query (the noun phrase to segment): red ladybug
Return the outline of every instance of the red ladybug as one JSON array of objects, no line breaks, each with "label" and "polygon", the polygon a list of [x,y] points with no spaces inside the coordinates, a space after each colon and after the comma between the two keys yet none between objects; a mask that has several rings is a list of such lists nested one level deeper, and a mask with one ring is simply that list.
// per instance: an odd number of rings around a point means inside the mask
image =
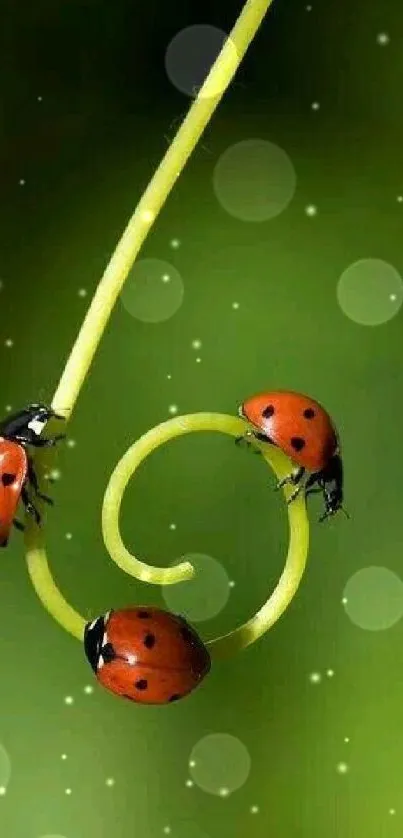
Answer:
[{"label": "red ladybug", "polygon": [[100,684],[113,693],[142,704],[164,704],[181,699],[193,690],[209,672],[211,663],[208,651],[194,630],[183,618],[155,607],[147,606],[110,611],[86,625],[84,633],[84,647],[86,656]]},{"label": "red ladybug", "polygon": [[320,520],[333,515],[342,508],[343,496],[343,468],[337,432],[329,415],[320,404],[306,395],[285,391],[273,391],[258,394],[248,399],[241,406],[238,413],[257,429],[246,434],[279,447],[296,465],[295,469],[278,484],[279,488],[288,483],[297,486],[288,501],[292,502],[303,488],[302,479],[306,471],[310,472],[304,486],[306,495],[322,491],[325,504],[325,511]]},{"label": "red ladybug", "polygon": [[24,530],[24,525],[14,518],[20,498],[29,513],[33,515],[39,525],[41,516],[29,496],[28,486],[30,486],[37,497],[50,504],[52,500],[40,492],[32,460],[27,451],[30,446],[35,447],[53,446],[63,435],[55,436],[51,438],[42,438],[41,433],[50,418],[64,419],[50,408],[40,404],[34,404],[0,422],[0,547],[5,547],[8,542],[11,528],[13,524],[20,530]]}]

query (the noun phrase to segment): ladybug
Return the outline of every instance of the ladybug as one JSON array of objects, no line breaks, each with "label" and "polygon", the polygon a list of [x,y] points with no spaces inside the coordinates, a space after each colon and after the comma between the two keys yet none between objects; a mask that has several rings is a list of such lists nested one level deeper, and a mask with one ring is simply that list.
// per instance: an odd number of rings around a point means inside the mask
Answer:
[{"label": "ladybug", "polygon": [[[277,488],[290,484],[296,487],[287,502],[292,502],[304,487],[306,496],[313,493],[322,492],[325,505],[325,511],[320,521],[332,516],[341,509],[347,514],[343,508],[343,466],[338,435],[330,416],[320,404],[308,396],[290,391],[270,391],[257,394],[244,401],[239,410],[240,416],[248,421],[254,429],[247,432],[246,438],[254,437],[259,440],[279,447],[295,464],[293,471],[278,483]],[[311,472],[303,484],[302,480],[306,472]],[[238,437],[236,443],[241,442],[245,437]]]},{"label": "ladybug", "polygon": [[155,607],[146,606],[110,611],[87,624],[84,631],[84,646],[85,654],[100,684],[113,693],[137,703],[146,704],[164,704],[176,701],[189,694],[209,672],[211,664],[209,653],[195,631],[184,618]]},{"label": "ladybug", "polygon": [[24,525],[14,517],[20,500],[21,499],[27,511],[40,523],[41,517],[39,512],[29,496],[28,487],[30,485],[36,496],[47,503],[52,504],[52,499],[40,492],[37,479],[32,460],[27,451],[28,447],[45,447],[52,446],[60,439],[64,438],[64,434],[48,438],[42,438],[41,434],[47,422],[52,418],[64,419],[44,404],[32,404],[23,410],[8,417],[0,422],[0,546],[5,547],[8,542],[11,528],[13,524],[18,530],[24,530]]}]

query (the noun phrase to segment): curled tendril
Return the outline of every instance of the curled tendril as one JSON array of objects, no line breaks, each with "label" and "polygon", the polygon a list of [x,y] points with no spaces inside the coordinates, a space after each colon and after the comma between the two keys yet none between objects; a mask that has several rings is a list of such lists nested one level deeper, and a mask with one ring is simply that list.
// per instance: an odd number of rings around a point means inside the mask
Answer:
[{"label": "curled tendril", "polygon": [[[248,0],[201,89],[143,195],[118,244],[99,284],[72,350],[52,401],[53,410],[69,420],[116,300],[147,235],[222,97],[232,80],[246,51],[273,0]],[[240,420],[213,414],[199,414],[198,417],[179,417],[151,431],[130,449],[116,468],[106,492],[103,510],[103,527],[105,542],[114,560],[126,571],[145,581],[169,584],[191,577],[194,569],[186,563],[174,568],[151,568],[129,555],[120,538],[118,520],[121,497],[134,466],[146,455],[144,440],[153,441],[153,448],[162,443],[168,428],[171,437],[194,430],[218,430],[231,435],[239,435]],[[209,643],[216,657],[231,649],[241,648],[259,637],[280,615],[296,591],[305,566],[308,542],[308,527],[304,500],[298,499],[289,509],[291,540],[285,569],[277,587],[268,602],[250,622],[225,637]],[[37,527],[30,516],[26,516],[25,538],[27,567],[34,587],[44,606],[59,624],[78,639],[83,640],[85,621],[66,601],[56,586],[49,568],[42,530]],[[286,460],[280,452],[271,449],[262,454],[280,478],[287,468]],[[38,452],[35,465],[41,482],[55,455]]]},{"label": "curled tendril", "polygon": [[[102,522],[104,541],[111,558],[123,570],[135,578],[157,584],[166,584],[167,569],[148,566],[131,555],[124,546],[119,529],[119,513],[124,491],[130,479],[143,461],[155,450],[165,443],[177,437],[193,432],[211,431],[224,433],[236,438],[245,433],[246,425],[242,419],[215,413],[198,413],[176,417],[157,426],[146,433],[128,449],[115,468],[104,496]],[[305,499],[301,496],[288,506],[290,529],[290,543],[284,571],[275,590],[262,608],[244,625],[224,636],[215,639],[206,644],[213,658],[221,658],[246,647],[256,640],[272,626],[286,609],[297,590],[305,568],[308,549],[308,522]],[[264,459],[280,479],[290,473],[291,467],[289,459],[280,451],[272,446],[259,446]],[[175,578],[168,578],[169,583],[189,579],[193,569],[189,563],[184,563],[169,569],[175,571]],[[287,498],[294,489],[288,486],[283,489]]]}]

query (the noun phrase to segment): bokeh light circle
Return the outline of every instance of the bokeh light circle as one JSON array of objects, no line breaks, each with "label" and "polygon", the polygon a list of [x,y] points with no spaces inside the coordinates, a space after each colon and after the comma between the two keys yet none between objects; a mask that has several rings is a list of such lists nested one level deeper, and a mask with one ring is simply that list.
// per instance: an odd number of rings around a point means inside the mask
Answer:
[{"label": "bokeh light circle", "polygon": [[147,258],[135,262],[130,272],[120,295],[121,303],[128,313],[137,319],[147,323],[157,323],[165,321],[172,317],[179,309],[183,301],[184,293],[184,287],[182,279],[178,271],[169,263],[159,259]]},{"label": "bokeh light circle", "polygon": [[[223,30],[210,25],[201,24],[187,27],[178,32],[173,38],[167,48],[165,58],[165,69],[171,83],[181,92],[191,97],[195,97],[204,83],[228,36]],[[228,61],[234,68],[237,63],[237,52],[233,41],[228,41]],[[221,94],[226,84],[221,79],[217,79],[215,86],[211,87],[208,95],[212,96]]]},{"label": "bokeh light circle", "polygon": [[385,567],[371,566],[359,570],[348,581],[345,588],[343,598],[343,604],[347,614],[353,623],[363,629],[370,631],[381,631],[389,628],[396,624],[403,616],[403,582],[397,574]]},{"label": "bokeh light circle", "polygon": [[226,212],[237,219],[248,222],[263,222],[273,218],[285,210],[295,193],[297,179],[294,167],[289,157],[283,149],[273,143],[260,139],[248,139],[232,145],[220,156],[213,173],[213,186],[217,199]]},{"label": "bokeh light circle", "polygon": [[229,734],[223,733],[216,733],[205,736],[194,746],[189,759],[189,770],[193,781],[204,791],[219,796],[227,796],[241,787],[248,778],[251,766],[251,759],[248,751],[244,744],[237,738]]},{"label": "bokeh light circle", "polygon": [[11,761],[7,751],[4,746],[0,742],[0,787],[6,788],[9,782],[11,774]]},{"label": "bokeh light circle", "polygon": [[171,564],[175,565],[183,561],[189,561],[194,567],[196,572],[192,579],[173,585],[164,587],[162,593],[169,610],[182,615],[192,623],[210,619],[218,614],[226,606],[230,593],[230,580],[224,567],[214,558],[205,554],[191,553],[183,556]]},{"label": "bokeh light circle", "polygon": [[397,314],[403,302],[403,281],[397,270],[390,264],[380,259],[367,258],[359,260],[351,264],[342,274],[337,284],[337,298],[342,311],[352,320],[361,325],[374,326],[387,322]]}]

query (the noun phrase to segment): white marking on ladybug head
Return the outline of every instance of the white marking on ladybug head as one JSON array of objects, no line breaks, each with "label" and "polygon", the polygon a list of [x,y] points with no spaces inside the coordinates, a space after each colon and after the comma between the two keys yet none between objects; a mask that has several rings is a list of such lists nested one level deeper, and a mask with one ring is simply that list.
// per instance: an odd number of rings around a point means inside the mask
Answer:
[{"label": "white marking on ladybug head", "polygon": [[104,632],[102,643],[102,646],[106,646],[108,643],[108,639],[107,632]]},{"label": "white marking on ladybug head", "polygon": [[97,622],[97,619],[96,619],[92,621],[89,626],[89,630],[92,630],[95,626]]},{"label": "white marking on ladybug head", "polygon": [[103,655],[100,655],[98,660],[97,669],[99,670],[103,667],[105,662],[102,656]]},{"label": "white marking on ladybug head", "polygon": [[36,417],[28,423],[28,428],[35,433],[36,436],[40,436],[47,422],[47,418],[40,418]]}]

